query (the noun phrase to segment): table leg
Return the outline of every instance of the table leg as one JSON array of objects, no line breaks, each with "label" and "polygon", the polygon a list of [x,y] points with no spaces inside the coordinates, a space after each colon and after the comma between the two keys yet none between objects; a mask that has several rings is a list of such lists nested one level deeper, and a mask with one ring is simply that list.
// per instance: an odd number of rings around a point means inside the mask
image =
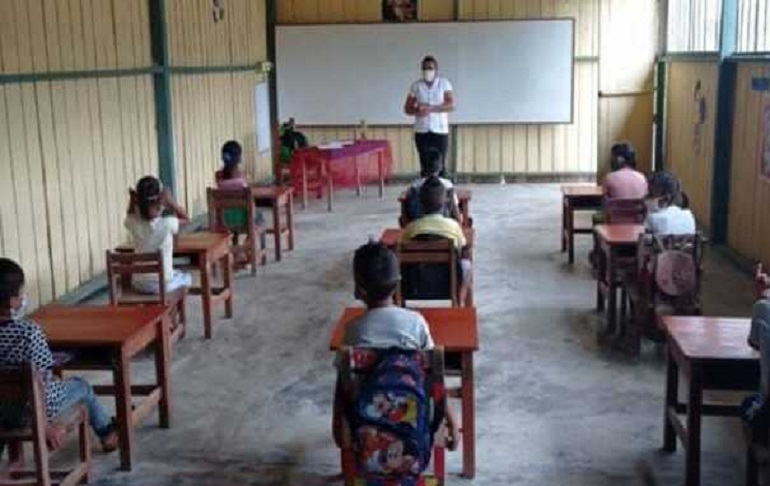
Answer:
[{"label": "table leg", "polygon": [[469,479],[473,479],[475,475],[475,396],[473,352],[463,352],[462,357],[461,385],[462,403],[462,429],[463,451],[463,477]]},{"label": "table leg", "polygon": [[199,270],[201,282],[201,295],[203,311],[204,329],[204,335],[206,339],[212,339],[212,311],[211,278],[211,264],[208,259],[208,255],[201,255],[199,262]]},{"label": "table leg", "polygon": [[328,162],[327,167],[327,201],[328,211],[332,213],[333,197],[333,183],[331,169],[331,164],[332,163]]},{"label": "table leg", "polygon": [[294,250],[294,235],[293,212],[293,194],[290,192],[287,197],[286,208],[286,219],[288,231],[288,250]]},{"label": "table leg", "polygon": [[308,184],[307,175],[307,166],[305,161],[303,158],[302,165],[302,208],[303,210],[307,208],[308,196],[308,189],[307,182]]},{"label": "table leg", "polygon": [[676,452],[677,442],[676,433],[669,416],[669,409],[676,409],[678,398],[678,382],[679,372],[677,364],[670,350],[667,354],[667,367],[666,384],[664,408],[664,423],[663,450],[667,452]]},{"label": "table leg", "polygon": [[607,334],[611,334],[616,331],[617,309],[617,294],[615,286],[615,269],[616,265],[615,258],[615,251],[610,247],[607,253],[607,284],[606,282],[608,292],[607,303]]},{"label": "table leg", "polygon": [[125,352],[121,349],[117,357],[114,370],[115,397],[120,449],[121,470],[128,471],[132,470],[132,455],[133,429],[131,388],[130,371],[130,362]]},{"label": "table leg", "polygon": [[560,235],[561,243],[561,253],[566,252],[567,248],[566,243],[565,232],[567,228],[567,219],[566,215],[567,211],[567,201],[566,196],[563,196],[562,207],[562,218]]},{"label": "table leg", "polygon": [[275,257],[276,261],[281,261],[281,241],[282,239],[281,230],[280,213],[277,199],[272,205],[273,228],[274,236],[275,253]]},{"label": "table leg", "polygon": [[169,363],[170,349],[170,345],[169,332],[171,323],[169,315],[166,315],[163,320],[159,323],[158,335],[159,341],[155,351],[156,365],[156,373],[157,385],[161,390],[161,394],[159,406],[159,423],[161,428],[170,428],[171,422],[171,403],[170,380],[170,367]]},{"label": "table leg", "polygon": [[567,253],[570,266],[575,262],[575,209],[571,206],[567,208]]},{"label": "table leg", "polygon": [[377,152],[378,162],[379,189],[379,194],[380,198],[384,198],[384,187],[385,183],[384,178],[384,153],[382,149]]},{"label": "table leg", "polygon": [[596,263],[596,303],[597,311],[601,312],[605,310],[605,300],[602,291],[603,278],[606,280],[606,262],[607,258],[595,232],[594,234],[593,258]]},{"label": "table leg", "polygon": [[224,291],[228,293],[228,295],[225,300],[225,314],[226,318],[233,318],[233,300],[234,296],[233,285],[233,256],[231,252],[229,252],[223,257],[224,273]]},{"label": "table leg", "polygon": [[700,434],[701,430],[702,388],[702,382],[701,371],[698,366],[692,366],[690,376],[687,412],[687,427],[688,445],[686,448],[686,461],[685,482],[686,486],[698,486],[700,483],[700,467],[701,439]]},{"label": "table leg", "polygon": [[356,194],[359,198],[362,192],[360,175],[359,158],[357,155],[353,157],[355,177],[356,179]]}]

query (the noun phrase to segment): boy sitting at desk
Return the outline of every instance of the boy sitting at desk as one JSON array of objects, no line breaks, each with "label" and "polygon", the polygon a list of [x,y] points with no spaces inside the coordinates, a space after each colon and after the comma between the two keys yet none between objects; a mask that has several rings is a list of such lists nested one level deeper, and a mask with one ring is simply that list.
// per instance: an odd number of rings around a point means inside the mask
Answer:
[{"label": "boy sitting at desk", "polygon": [[408,189],[405,204],[407,221],[411,221],[419,218],[425,214],[420,195],[420,191],[424,184],[429,178],[434,177],[439,179],[446,191],[447,195],[445,205],[442,210],[443,214],[459,221],[460,220],[459,203],[457,195],[453,183],[449,180],[439,176],[443,167],[441,152],[438,149],[432,148],[428,150],[425,169],[420,178],[413,182]]},{"label": "boy sitting at desk", "polygon": [[[13,370],[26,363],[31,363],[39,373],[44,387],[46,414],[49,421],[53,420],[62,412],[81,402],[87,406],[90,425],[98,437],[105,452],[111,452],[117,449],[118,439],[115,426],[110,416],[96,397],[90,384],[81,378],[75,376],[62,381],[53,375],[54,359],[41,327],[36,323],[25,316],[27,300],[24,290],[25,278],[22,268],[10,259],[0,258],[0,369]],[[25,408],[21,403],[0,403],[0,428],[17,428],[25,422]],[[46,440],[50,448],[57,449],[62,446],[66,431],[60,426],[49,425],[46,429]]]},{"label": "boy sitting at desk", "polygon": [[[353,269],[355,285],[355,297],[366,305],[367,312],[347,326],[343,342],[344,346],[376,348],[380,349],[397,348],[411,350],[429,350],[435,347],[427,323],[420,313],[395,306],[393,302],[393,297],[400,279],[399,264],[395,254],[381,243],[371,242],[357,249],[354,256]],[[447,447],[452,451],[457,447],[459,430],[453,413],[447,405],[447,424],[449,431]],[[340,444],[340,430],[338,421],[341,399],[338,388],[334,414],[335,420],[334,429],[335,437]]]},{"label": "boy sitting at desk", "polygon": [[466,302],[472,279],[472,266],[464,232],[457,220],[443,215],[442,211],[446,204],[447,193],[444,186],[438,177],[429,177],[423,184],[420,190],[420,197],[425,215],[409,223],[404,230],[402,235],[403,241],[408,241],[422,235],[433,235],[442,237],[452,240],[456,248],[460,252],[462,273],[461,277],[460,302]]}]

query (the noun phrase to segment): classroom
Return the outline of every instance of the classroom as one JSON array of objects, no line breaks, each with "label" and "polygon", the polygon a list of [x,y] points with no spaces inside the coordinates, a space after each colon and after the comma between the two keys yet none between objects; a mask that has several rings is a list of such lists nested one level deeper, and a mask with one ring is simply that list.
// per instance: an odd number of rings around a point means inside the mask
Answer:
[{"label": "classroom", "polygon": [[665,485],[708,486],[770,485],[770,179],[770,0],[0,0],[0,485],[199,486]]}]

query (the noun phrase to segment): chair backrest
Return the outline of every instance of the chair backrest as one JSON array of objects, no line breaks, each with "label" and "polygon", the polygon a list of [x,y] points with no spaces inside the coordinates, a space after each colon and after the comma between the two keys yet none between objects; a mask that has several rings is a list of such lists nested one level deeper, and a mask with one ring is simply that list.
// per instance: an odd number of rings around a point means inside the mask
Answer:
[{"label": "chair backrest", "polygon": [[[408,461],[421,471],[428,465],[434,435],[438,430],[446,414],[446,390],[444,384],[444,353],[442,347],[431,350],[401,350],[345,347],[339,351],[338,383],[341,397],[340,411],[343,423],[341,440],[343,449],[352,450],[356,464],[343,464],[344,472],[347,480],[353,475],[370,480],[397,479],[391,476],[381,477],[392,474]],[[390,461],[391,452],[401,457],[393,457],[395,464]],[[416,436],[409,436],[409,432],[423,431]],[[412,455],[406,456],[407,444],[411,450]],[[384,455],[389,457],[385,465],[381,461]],[[410,468],[407,476],[416,473]],[[394,377],[398,378],[395,383],[390,382]],[[412,374],[416,370],[420,375]]]},{"label": "chair backrest", "polygon": [[[32,363],[24,363],[19,367],[12,370],[0,370],[0,402],[19,404],[19,411],[23,415],[18,417],[8,417],[8,423],[0,419],[0,438],[2,434],[2,429],[9,428],[16,428],[24,426],[24,421],[29,417],[29,424],[33,430],[44,433],[44,429],[46,422],[46,416],[43,395],[43,387],[39,375]],[[17,423],[11,423],[17,420]]]},{"label": "chair backrest", "polygon": [[458,280],[460,274],[458,252],[452,240],[436,235],[417,235],[412,241],[398,243],[396,254],[401,267],[401,280],[397,288],[396,301],[399,305],[405,306],[407,300],[452,300],[452,307],[459,307],[459,285]]},{"label": "chair backrest", "polygon": [[[211,231],[219,232],[226,231],[249,231],[253,232],[255,223],[255,203],[253,193],[249,187],[241,189],[225,189],[207,188],[207,201],[209,220],[209,227]],[[229,222],[227,216],[228,210],[242,210],[244,216],[239,218],[237,223]]]},{"label": "chair backrest", "polygon": [[[166,278],[161,251],[143,253],[127,252],[119,249],[115,251],[106,250],[106,260],[109,296],[111,305],[120,305],[122,301],[121,297],[123,292],[130,290],[133,275],[155,275],[158,280],[158,296],[147,294],[146,303],[165,303],[166,297],[165,286]],[[138,303],[134,298],[131,303]]]},{"label": "chair backrest", "polygon": [[646,206],[643,199],[605,199],[604,204],[604,209],[606,217],[607,224],[639,224],[643,223],[646,215]]}]

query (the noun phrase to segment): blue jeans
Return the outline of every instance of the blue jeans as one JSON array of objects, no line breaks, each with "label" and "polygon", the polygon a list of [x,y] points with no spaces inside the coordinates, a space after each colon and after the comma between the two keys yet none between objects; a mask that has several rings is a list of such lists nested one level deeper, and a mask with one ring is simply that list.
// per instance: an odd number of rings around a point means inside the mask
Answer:
[{"label": "blue jeans", "polygon": [[111,417],[97,398],[90,384],[85,380],[79,377],[72,377],[64,380],[65,390],[61,410],[64,411],[78,403],[83,403],[87,406],[89,417],[90,426],[99,438],[103,438],[111,432]]}]

